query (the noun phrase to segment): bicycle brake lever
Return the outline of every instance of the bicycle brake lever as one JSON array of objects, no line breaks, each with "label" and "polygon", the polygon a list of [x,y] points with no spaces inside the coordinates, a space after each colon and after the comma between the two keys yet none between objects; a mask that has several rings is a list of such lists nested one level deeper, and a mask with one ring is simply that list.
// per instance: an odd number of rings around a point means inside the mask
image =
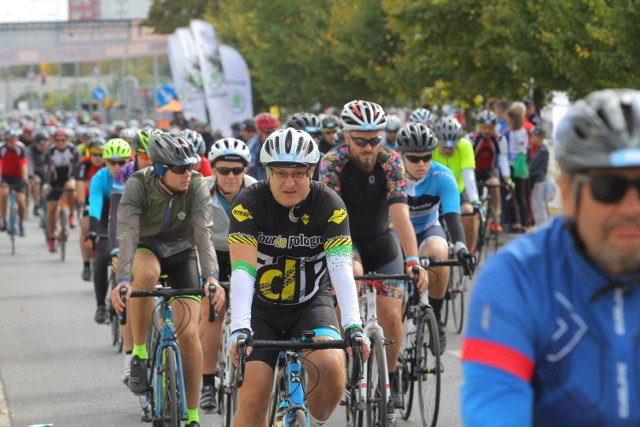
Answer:
[{"label": "bicycle brake lever", "polygon": [[209,313],[208,320],[210,323],[215,321],[215,320],[218,316],[218,312],[214,308],[213,304],[213,300],[215,293],[217,289],[217,285],[213,283],[209,283]]},{"label": "bicycle brake lever", "polygon": [[[120,314],[120,318],[119,320],[121,325],[126,325],[127,320],[126,313],[126,306]],[[120,296],[124,304],[125,303],[126,305],[126,297],[127,289],[125,286],[121,286],[120,289]]]}]

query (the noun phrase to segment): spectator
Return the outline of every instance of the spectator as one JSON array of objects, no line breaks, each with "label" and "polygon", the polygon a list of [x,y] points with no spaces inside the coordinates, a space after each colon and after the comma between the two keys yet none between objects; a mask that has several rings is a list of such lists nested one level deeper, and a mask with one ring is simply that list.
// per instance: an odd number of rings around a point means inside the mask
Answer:
[{"label": "spectator", "polygon": [[540,127],[536,127],[530,133],[530,139],[529,144],[532,152],[536,151],[532,156],[529,163],[529,178],[532,185],[531,204],[532,215],[535,225],[539,225],[547,221],[548,217],[548,213],[545,195],[545,184],[548,165],[549,155],[548,149],[544,143],[545,131]]}]

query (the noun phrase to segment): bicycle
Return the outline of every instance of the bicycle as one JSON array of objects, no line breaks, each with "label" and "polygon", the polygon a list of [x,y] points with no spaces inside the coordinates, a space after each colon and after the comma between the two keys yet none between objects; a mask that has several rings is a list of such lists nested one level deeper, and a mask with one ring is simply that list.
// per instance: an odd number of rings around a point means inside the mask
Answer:
[{"label": "bicycle", "polygon": [[[354,276],[354,280],[363,282],[365,286],[360,286],[360,312],[364,319],[364,334],[370,339],[370,357],[364,365],[364,377],[355,385],[348,384],[345,398],[347,425],[361,427],[366,419],[366,426],[396,426],[395,406],[391,400],[390,387],[386,354],[384,347],[387,343],[382,329],[377,320],[377,291],[382,288],[382,280],[410,280],[409,275],[405,274],[380,274],[372,273],[364,275]],[[414,270],[414,277],[417,281],[418,273]]]},{"label": "bicycle", "polygon": [[[142,422],[152,422],[154,427],[158,426],[180,426],[181,422],[187,419],[187,413],[184,378],[180,351],[177,342],[176,330],[173,321],[173,311],[171,307],[172,298],[183,296],[204,296],[205,292],[203,288],[193,289],[175,289],[164,287],[157,287],[151,291],[133,291],[130,297],[158,297],[157,307],[160,307],[161,315],[161,328],[152,348],[152,356],[148,360],[150,390],[145,395],[140,397],[142,409]],[[214,321],[217,315],[212,304],[217,285],[209,284],[210,322]],[[120,315],[120,325],[126,325],[126,309]],[[121,292],[121,298],[125,303],[126,293],[126,288],[122,287]]]},{"label": "bicycle", "polygon": [[[57,229],[55,233],[57,242],[57,246],[60,250],[60,257],[62,262],[64,262],[66,258],[66,243],[68,239],[69,232],[68,231],[68,223],[67,202],[64,194],[76,191],[73,189],[62,189],[63,195],[57,204]],[[47,227],[45,225],[45,235],[48,235]],[[56,188],[51,188],[50,191],[56,190]],[[45,208],[44,212],[46,215],[47,211]]]},{"label": "bicycle", "polygon": [[[236,375],[236,368],[231,358],[231,355],[226,350],[226,343],[231,335],[230,326],[231,321],[230,316],[230,308],[228,308],[226,313],[220,342],[221,344],[218,359],[218,366],[216,374],[218,382],[217,393],[217,411],[222,417],[222,425],[225,427],[231,427],[233,424],[234,415],[237,409],[237,385],[235,381]],[[226,286],[221,281],[221,286]]]},{"label": "bicycle", "polygon": [[[403,403],[400,413],[403,419],[408,420],[412,410],[415,384],[417,380],[420,397],[419,402],[422,426],[436,426],[439,411],[441,376],[444,370],[441,361],[438,324],[433,309],[429,303],[428,292],[416,292],[414,281],[408,281],[408,287],[405,301],[406,305],[403,315],[403,323],[404,339],[398,363],[398,370]],[[434,256],[420,259],[422,265],[426,270],[432,267],[453,266],[461,265],[460,261],[454,260],[436,260]]]},{"label": "bicycle", "polygon": [[[290,340],[253,340],[253,348],[272,349],[279,350],[277,368],[274,374],[275,380],[268,415],[268,422],[270,426],[285,427],[305,427],[309,425],[309,414],[305,403],[304,366],[304,351],[326,349],[346,349],[346,343],[342,340],[329,340],[313,341],[314,331],[304,332],[302,338]],[[237,344],[238,354],[238,363],[236,379],[237,388],[243,385],[246,358],[246,349],[247,343],[245,339],[239,339]],[[354,361],[349,383],[356,383],[362,376],[362,367],[361,342],[357,341],[353,344]]]},{"label": "bicycle", "polygon": [[[491,189],[496,188],[508,188],[503,184],[493,185],[484,183],[480,183],[479,188],[481,188],[481,206],[479,209],[480,221],[478,231],[478,235],[475,253],[478,261],[478,265],[485,262],[490,249],[494,253],[498,249],[500,244],[499,239],[500,233],[497,228],[500,222],[492,203],[492,194]],[[495,227],[490,227],[492,223]]]},{"label": "bicycle", "polygon": [[39,226],[43,231],[45,242],[45,244],[48,244],[49,238],[49,233],[47,223],[47,203],[46,196],[41,195],[39,200],[40,210],[41,214],[40,215]]},{"label": "bicycle", "polygon": [[20,234],[20,222],[18,210],[18,206],[16,193],[15,189],[11,189],[9,197],[9,212],[8,219],[6,225],[6,230],[10,237],[11,245],[11,252],[13,256],[15,253],[15,245],[16,235]]}]

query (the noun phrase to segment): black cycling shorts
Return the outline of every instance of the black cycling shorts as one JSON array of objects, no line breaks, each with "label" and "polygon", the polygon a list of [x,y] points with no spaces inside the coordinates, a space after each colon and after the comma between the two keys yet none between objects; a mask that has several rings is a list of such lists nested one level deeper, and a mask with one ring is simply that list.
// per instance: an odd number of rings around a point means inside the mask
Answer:
[{"label": "black cycling shorts", "polygon": [[[331,336],[335,339],[341,339],[340,330],[329,289],[322,289],[309,303],[301,304],[298,310],[283,313],[272,310],[267,310],[260,306],[253,304],[251,324],[253,332],[253,340],[288,340],[301,337],[303,332],[314,330],[317,336]],[[278,358],[279,350],[255,349],[246,361],[263,361],[274,369]]]},{"label": "black cycling shorts", "polygon": [[136,252],[142,251],[146,251],[155,255],[160,264],[161,274],[167,276],[167,285],[174,289],[185,289],[200,288],[200,278],[197,255],[195,247],[161,259],[156,252],[151,248],[140,244]]},{"label": "black cycling shorts", "polygon": [[23,177],[3,175],[2,178],[2,183],[6,183],[10,189],[14,189],[18,193],[26,193],[27,187],[27,183],[21,178]]}]

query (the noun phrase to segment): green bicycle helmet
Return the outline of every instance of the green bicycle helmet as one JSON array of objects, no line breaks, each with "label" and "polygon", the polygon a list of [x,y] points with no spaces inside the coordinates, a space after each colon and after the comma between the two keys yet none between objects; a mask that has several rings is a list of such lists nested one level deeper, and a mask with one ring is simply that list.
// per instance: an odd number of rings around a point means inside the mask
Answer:
[{"label": "green bicycle helmet", "polygon": [[103,159],[117,159],[121,158],[128,159],[131,155],[131,147],[129,143],[125,140],[120,138],[113,138],[108,141],[104,147],[103,152]]},{"label": "green bicycle helmet", "polygon": [[152,135],[162,133],[159,129],[144,129],[137,132],[132,141],[132,145],[135,152],[144,154],[148,153],[148,146],[149,140]]}]

